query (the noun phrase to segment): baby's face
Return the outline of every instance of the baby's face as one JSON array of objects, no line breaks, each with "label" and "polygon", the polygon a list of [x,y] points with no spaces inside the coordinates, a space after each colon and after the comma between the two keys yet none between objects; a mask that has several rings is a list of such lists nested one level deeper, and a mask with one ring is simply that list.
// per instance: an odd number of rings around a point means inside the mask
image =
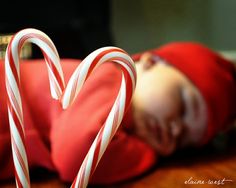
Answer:
[{"label": "baby's face", "polygon": [[188,78],[175,68],[167,64],[162,60],[158,60],[158,62],[153,63],[150,54],[144,54],[139,63],[137,61],[137,70],[138,78],[137,85],[133,100],[135,127],[135,133],[154,148],[159,154],[164,155],[170,154],[178,147],[197,144],[200,140],[204,133],[206,125],[206,108],[204,100],[198,90],[188,79]]}]

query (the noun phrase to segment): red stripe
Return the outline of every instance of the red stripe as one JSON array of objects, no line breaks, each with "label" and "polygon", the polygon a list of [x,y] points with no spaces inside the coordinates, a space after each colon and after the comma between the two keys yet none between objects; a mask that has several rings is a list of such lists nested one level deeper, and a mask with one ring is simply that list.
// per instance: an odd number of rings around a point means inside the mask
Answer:
[{"label": "red stripe", "polygon": [[72,103],[72,102],[76,96],[75,97],[76,91],[76,90],[79,78],[80,78],[80,75],[78,75],[72,85],[72,88],[70,94],[69,98],[70,96],[69,101],[69,105],[73,104]]},{"label": "red stripe", "polygon": [[49,47],[55,51],[56,51],[56,49],[52,42],[53,41],[49,41],[51,40],[47,38],[40,34],[35,33],[31,32],[33,33],[27,33],[20,38],[19,43],[19,49],[20,49],[26,40],[30,38],[37,38],[45,42]]},{"label": "red stripe", "polygon": [[46,61],[54,74],[54,76],[55,76],[60,88],[61,88],[61,91],[63,91],[65,86],[64,87],[64,83],[60,75],[60,74],[57,69],[55,65],[54,65],[52,60],[47,56],[46,52],[42,49],[41,50],[42,52]]},{"label": "red stripe", "polygon": [[[60,88],[61,88],[62,92],[64,89],[64,83],[56,67],[53,63],[53,61],[52,61],[44,50],[45,49],[40,48],[46,61],[54,74],[58,83]],[[20,39],[19,44],[19,48],[20,50],[22,46],[27,39],[32,38],[37,38],[43,41],[44,42],[56,53],[56,49],[55,48],[51,43],[51,42],[48,41],[48,39],[39,34],[33,33],[27,33],[29,34],[25,35]]]},{"label": "red stripe", "polygon": [[133,88],[132,90],[133,84],[131,80],[130,81],[130,77],[129,73],[122,68],[122,70],[123,70],[126,83],[125,86],[126,84],[126,95],[125,108],[125,112],[124,112],[125,114],[131,102],[132,97],[133,93]]},{"label": "red stripe", "polygon": [[75,188],[76,181],[78,178],[78,173],[77,175],[73,182],[71,186],[71,188]]},{"label": "red stripe", "polygon": [[88,71],[88,73],[85,79],[86,81],[87,79],[97,64],[103,56],[109,53],[114,52],[120,52],[124,53],[124,51],[120,49],[114,48],[110,48],[112,49],[105,50],[101,52],[96,56],[92,62],[90,67]]},{"label": "red stripe", "polygon": [[[93,158],[91,172],[90,177],[92,176],[95,171],[98,164],[101,158],[99,160],[99,155],[101,147],[102,138],[104,133],[105,125],[105,123],[101,128],[97,136],[98,138],[97,137],[96,147],[94,152],[94,156]],[[115,115],[113,119],[112,130],[108,143],[109,144],[111,140],[116,132],[115,129],[116,131],[117,126],[120,126],[118,125],[119,105],[120,105],[119,102],[114,105],[116,105],[115,108]],[[109,145],[107,145],[105,149],[106,151],[107,146]]]},{"label": "red stripe", "polygon": [[[85,171],[88,161],[88,156],[86,156],[84,161],[83,162],[80,170],[81,170],[79,182],[79,188],[82,187],[83,187],[84,182],[85,178],[85,173],[86,169]],[[91,173],[90,175],[89,179],[91,177]]]},{"label": "red stripe", "polygon": [[[7,92],[9,99],[9,104],[13,106],[12,107],[14,110],[13,105],[15,108],[17,109],[15,109],[18,114],[21,121],[23,124],[23,115],[21,111],[20,106],[17,101],[16,98],[16,97],[11,87],[10,86],[8,79],[8,77],[5,78]],[[10,99],[11,97],[12,101]],[[19,92],[20,94],[20,91]],[[21,99],[21,96],[20,97]]]},{"label": "red stripe", "polygon": [[11,40],[9,44],[7,54],[9,62],[9,65],[12,71],[14,77],[16,81],[17,85],[19,85],[19,79],[16,67],[14,62],[11,47],[12,49],[11,45],[12,47],[12,41],[14,40]]},{"label": "red stripe", "polygon": [[[85,78],[85,82],[87,80],[90,75],[97,64],[103,56],[109,53],[114,52],[121,52],[127,54],[123,50],[115,48],[113,48],[111,49],[105,50],[100,53],[95,57],[90,66],[88,70],[88,72]],[[132,71],[134,76],[136,77],[136,73],[134,67],[130,65],[128,61],[122,58],[116,57],[106,60],[106,62],[112,61],[111,62],[114,60],[118,60],[123,61],[126,65],[130,67],[131,71]],[[78,77],[79,79],[80,74],[79,74],[73,84],[69,101],[71,102],[69,102],[71,105],[72,100],[74,99],[78,82]],[[132,80],[130,79],[131,80],[131,84],[132,84]],[[126,71],[126,72],[128,71],[124,68]],[[133,88],[132,86],[131,88]]]},{"label": "red stripe", "polygon": [[20,136],[22,139],[23,141],[24,139],[24,133],[23,128],[20,123],[17,116],[14,111],[15,110],[10,110],[11,115],[12,113],[13,120],[15,124]]},{"label": "red stripe", "polygon": [[[11,105],[10,98],[9,100],[9,96],[7,97],[8,101],[8,104],[9,110],[11,114],[17,130],[18,130],[18,132],[22,140],[23,146],[25,149],[25,140],[23,128],[19,120],[17,115],[16,115],[15,111]],[[13,147],[17,154],[17,157],[21,165],[24,172],[25,174],[26,172],[26,167],[22,164],[23,159],[19,158],[18,154],[19,155],[20,155],[19,152],[18,147],[17,149],[16,144],[14,139],[12,136],[11,140],[12,138],[12,143]],[[27,178],[27,175],[26,176]]]},{"label": "red stripe", "polygon": [[[118,60],[124,62],[130,69],[134,77],[135,80],[137,76],[136,74],[136,71],[134,67],[133,65],[132,67],[132,65],[129,61],[124,58],[120,57],[113,57],[109,59],[106,61],[111,61],[117,63],[116,60]],[[118,63],[119,65],[123,67],[122,65]],[[129,55],[127,53],[124,54]]]},{"label": "red stripe", "polygon": [[104,133],[105,124],[104,124],[99,131],[97,136],[96,147],[94,153],[93,161],[92,162],[91,172],[90,177],[91,177],[95,170],[99,162],[99,157],[98,159],[99,155],[101,146],[102,137]]},{"label": "red stripe", "polygon": [[[126,112],[130,104],[131,99],[133,94],[133,85],[132,80],[130,74],[124,66],[120,65],[122,70],[124,74],[126,85],[126,92],[127,94],[125,104],[125,112]],[[87,75],[86,80],[89,76],[89,75],[92,71],[92,70],[102,57],[108,53],[113,52],[121,52],[127,54],[123,50],[115,49],[110,49],[108,50],[102,51],[93,61],[91,65],[92,68],[89,71]],[[131,70],[134,76],[134,80],[136,80],[136,72],[134,68],[126,59],[119,57],[112,57],[114,58],[107,59],[106,62],[112,61],[110,62],[118,63],[114,60],[118,60],[124,62]]]},{"label": "red stripe", "polygon": [[[23,186],[21,182],[17,173],[16,169],[14,170],[15,174],[15,178],[17,186],[17,187],[22,188],[23,188]],[[14,166],[14,168],[15,168],[15,167]]]},{"label": "red stripe", "polygon": [[[64,92],[62,90],[60,91],[61,88],[58,88],[61,86],[57,87],[57,86],[55,79],[50,79],[49,77],[49,81],[51,81],[53,86],[54,84],[56,87],[54,88],[57,95],[60,101],[61,94]],[[50,74],[50,73],[49,72],[49,74]]]},{"label": "red stripe", "polygon": [[118,102],[114,104],[115,106],[115,115],[113,119],[112,130],[112,131],[111,135],[109,139],[111,140],[115,134],[116,132],[117,127],[119,127],[118,123],[118,119],[120,111],[119,112],[120,100],[120,93],[118,96]]},{"label": "red stripe", "polygon": [[[133,84],[130,74],[124,66],[120,65],[122,72],[123,72],[126,85],[126,95],[125,108],[125,112],[126,112],[130,104],[133,93]],[[125,59],[119,58],[111,58],[107,61],[113,61],[111,62],[118,63],[114,60],[119,60],[125,62],[130,68],[132,67]],[[133,73],[134,77],[134,81],[136,81],[136,72],[134,68],[132,68],[131,71],[135,71]]]},{"label": "red stripe", "polygon": [[[11,107],[13,106],[8,105],[10,113],[12,114],[12,117],[18,131],[21,138],[24,138],[24,132],[22,128],[21,124],[13,108]],[[9,102],[8,103],[9,105]]]},{"label": "red stripe", "polygon": [[[14,138],[12,134],[11,135],[11,139],[14,150],[16,153],[16,155],[21,167],[26,178],[26,180],[30,185],[30,181],[27,167],[23,159],[17,146]],[[23,143],[24,148],[25,148],[24,139],[23,141],[22,139]]]},{"label": "red stripe", "polygon": [[[98,134],[98,138],[96,142],[96,147],[94,153],[91,170],[89,179],[91,177],[95,170],[99,161],[98,160],[99,155],[101,147],[102,137],[104,133],[104,129],[105,123],[100,130]],[[126,84],[128,84],[126,87],[128,93],[126,97],[125,106],[126,110],[130,102],[133,92],[133,90],[129,88],[133,88],[133,83],[128,71],[127,71],[125,67],[121,66],[124,73],[125,80]],[[91,64],[89,68],[88,73],[86,76],[85,80],[87,79],[95,67],[102,57],[108,53],[116,51],[124,53],[124,51],[123,50],[115,49],[111,49],[103,51],[101,53],[97,55]],[[117,100],[118,102],[114,104],[115,105],[115,115],[113,121],[112,127],[112,131],[111,135],[109,139],[109,143],[112,138],[115,135],[118,124],[119,112],[120,100],[120,93]],[[130,65],[128,61],[122,58],[117,57],[106,60],[106,62],[110,61],[119,60],[125,63],[131,70],[134,76],[134,79],[136,79],[136,72],[134,68]],[[83,185],[84,181],[85,172],[85,168],[83,164],[80,170],[82,170],[81,177],[79,181],[79,185]],[[84,160],[86,160],[85,164],[87,165],[87,158]]]},{"label": "red stripe", "polygon": [[[126,94],[125,109],[125,113],[127,109],[130,104],[131,99],[133,94],[133,82],[131,78],[130,74],[125,67],[121,66],[121,69],[124,75],[124,77],[126,85]],[[132,74],[134,75],[134,82],[136,79],[136,74]],[[114,62],[115,58],[113,59],[114,58],[110,59]],[[134,69],[131,71],[135,71]],[[121,61],[123,61],[122,58]],[[126,64],[129,65],[129,63]]]}]

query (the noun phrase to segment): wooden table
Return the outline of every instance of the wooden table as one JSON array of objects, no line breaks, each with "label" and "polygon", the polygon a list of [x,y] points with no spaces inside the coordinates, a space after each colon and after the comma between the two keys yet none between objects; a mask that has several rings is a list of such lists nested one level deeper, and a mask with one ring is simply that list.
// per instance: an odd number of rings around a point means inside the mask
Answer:
[{"label": "wooden table", "polygon": [[[218,187],[227,188],[236,188],[236,131],[232,131],[229,135],[223,137],[212,143],[200,149],[188,149],[177,152],[170,157],[160,159],[159,163],[149,172],[142,176],[121,184],[106,186],[88,186],[91,188],[163,188],[220,188]],[[71,186],[60,181],[56,175],[40,169],[32,173],[31,176],[32,188],[67,188]],[[11,188],[15,187],[14,179],[9,181],[0,183],[0,188]]]}]

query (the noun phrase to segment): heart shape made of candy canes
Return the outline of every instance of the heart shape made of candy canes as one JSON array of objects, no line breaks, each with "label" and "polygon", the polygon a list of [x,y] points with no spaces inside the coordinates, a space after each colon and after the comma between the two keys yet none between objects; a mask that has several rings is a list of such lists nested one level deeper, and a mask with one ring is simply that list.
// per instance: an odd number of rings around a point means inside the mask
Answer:
[{"label": "heart shape made of candy canes", "polygon": [[122,71],[122,79],[120,89],[112,108],[103,126],[102,126],[88,152],[75,178],[71,187],[87,187],[89,180],[96,168],[109,143],[115,134],[130,103],[136,84],[136,71],[134,63],[131,57],[122,49],[115,47],[104,47],[94,51],[85,58],[74,71],[67,85],[65,85],[63,72],[58,54],[56,48],[51,40],[46,34],[38,30],[29,28],[20,31],[13,36],[7,48],[5,59],[5,69],[6,85],[8,101],[8,112],[10,128],[12,151],[15,170],[16,187],[29,188],[30,186],[30,181],[25,143],[23,116],[22,104],[20,90],[20,69],[19,56],[22,46],[27,42],[33,43],[40,47],[44,57],[47,67],[52,98],[60,101],[64,109],[71,105],[82,88],[84,83],[92,72],[100,65],[107,62],[112,62],[118,64]]}]

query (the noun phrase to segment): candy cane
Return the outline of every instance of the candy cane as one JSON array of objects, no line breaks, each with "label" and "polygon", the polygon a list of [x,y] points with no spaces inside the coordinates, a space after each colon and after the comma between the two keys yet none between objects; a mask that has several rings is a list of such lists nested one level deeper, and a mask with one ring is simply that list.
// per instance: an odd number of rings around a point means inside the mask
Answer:
[{"label": "candy cane", "polygon": [[26,29],[17,33],[12,39],[9,44],[7,48],[5,59],[6,85],[8,100],[8,112],[11,135],[11,141],[13,158],[15,170],[16,183],[17,187],[22,187],[26,188],[30,187],[30,182],[27,157],[25,146],[25,137],[23,119],[22,103],[21,99],[20,90],[20,72],[19,57],[20,51],[25,42],[31,42],[39,46],[43,52],[47,67],[49,76],[50,85],[51,93],[52,97],[56,99],[60,99],[64,88],[64,80],[58,54],[56,49],[54,45],[50,39],[45,34],[40,31],[33,29]]},{"label": "candy cane", "polygon": [[53,98],[61,100],[62,107],[65,108],[72,104],[86,80],[96,67],[106,62],[114,62],[121,66],[122,74],[122,81],[119,93],[105,123],[100,130],[83,162],[79,171],[71,187],[86,187],[89,181],[109,143],[116,132],[130,103],[136,83],[136,73],[134,64],[132,60],[126,52],[119,48],[113,47],[107,47],[98,49],[85,58],[77,68],[68,83],[64,91],[64,82],[62,70],[59,62],[59,58],[56,49],[50,39],[43,33],[37,30],[31,29],[26,29],[17,33],[8,46],[5,60],[6,64],[6,84],[9,102],[8,104],[9,118],[12,142],[12,147],[16,178],[16,183],[18,187],[29,187],[30,185],[28,166],[25,148],[22,106],[19,88],[20,84],[19,65],[19,53],[21,48],[26,41],[32,42],[38,45],[44,53],[49,75],[51,93]]},{"label": "candy cane", "polygon": [[122,72],[122,80],[120,90],[112,109],[109,114],[107,119],[97,135],[86,157],[83,162],[81,167],[71,187],[86,187],[101,158],[105,151],[112,138],[116,132],[130,103],[136,83],[136,73],[134,64],[132,60],[129,55],[121,49],[114,47],[106,47],[98,49],[85,58],[77,68],[69,81],[62,98],[62,104],[63,108],[67,108],[75,99],[83,85],[86,80],[93,71],[97,67],[102,64],[108,62],[113,62],[121,66]]}]

